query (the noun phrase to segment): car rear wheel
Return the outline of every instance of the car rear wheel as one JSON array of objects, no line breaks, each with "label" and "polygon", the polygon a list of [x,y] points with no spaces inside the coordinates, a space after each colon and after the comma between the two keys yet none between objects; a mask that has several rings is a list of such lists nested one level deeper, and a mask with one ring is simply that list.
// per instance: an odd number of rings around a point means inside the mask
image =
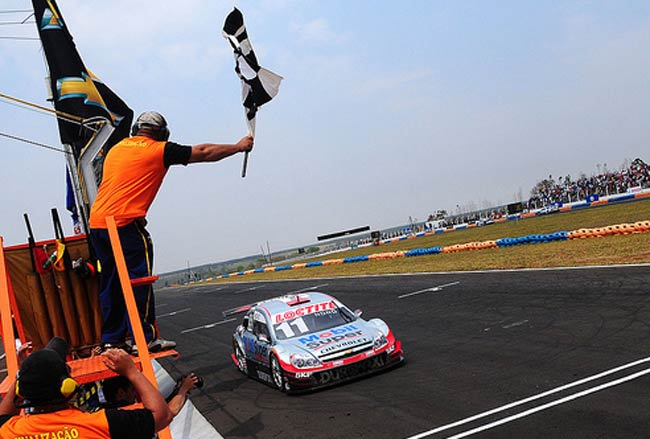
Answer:
[{"label": "car rear wheel", "polygon": [[237,366],[240,371],[245,374],[248,374],[246,358],[238,344],[235,344],[234,351],[235,349],[235,355],[237,362]]},{"label": "car rear wheel", "polygon": [[274,387],[281,391],[285,391],[284,381],[284,372],[276,356],[272,354],[270,357],[270,367],[272,380]]}]

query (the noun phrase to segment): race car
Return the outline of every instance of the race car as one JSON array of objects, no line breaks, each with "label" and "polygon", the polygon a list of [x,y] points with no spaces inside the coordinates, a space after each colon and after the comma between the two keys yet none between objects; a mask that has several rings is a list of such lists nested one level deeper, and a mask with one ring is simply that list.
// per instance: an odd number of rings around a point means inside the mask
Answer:
[{"label": "race car", "polygon": [[231,357],[237,368],[247,376],[263,381],[283,392],[293,392],[331,385],[391,367],[401,363],[404,359],[401,345],[385,322],[377,318],[367,321],[361,318],[361,311],[353,312],[332,296],[318,292],[282,296],[225,312],[231,314],[245,312],[242,323],[235,329],[232,340],[233,350]]}]

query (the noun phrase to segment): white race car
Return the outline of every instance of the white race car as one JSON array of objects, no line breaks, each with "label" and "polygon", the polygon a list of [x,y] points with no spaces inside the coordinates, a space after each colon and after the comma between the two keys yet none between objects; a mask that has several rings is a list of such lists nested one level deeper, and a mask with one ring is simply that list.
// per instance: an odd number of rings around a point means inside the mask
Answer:
[{"label": "white race car", "polygon": [[233,335],[233,352],[231,356],[236,366],[242,373],[265,382],[280,390],[289,392],[330,385],[361,376],[399,364],[404,360],[401,344],[384,321],[376,318],[366,321],[360,317],[361,311],[353,312],[335,298],[322,293],[311,292],[298,295],[291,295],[279,297],[227,311],[223,314],[245,313],[242,324],[237,327]]}]

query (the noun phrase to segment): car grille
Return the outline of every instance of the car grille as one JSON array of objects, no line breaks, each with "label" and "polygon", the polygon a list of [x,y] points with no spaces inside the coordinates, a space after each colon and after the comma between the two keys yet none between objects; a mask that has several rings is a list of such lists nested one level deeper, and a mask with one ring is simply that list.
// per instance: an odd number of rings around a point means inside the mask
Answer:
[{"label": "car grille", "polygon": [[371,340],[370,342],[361,344],[353,347],[344,346],[337,350],[332,352],[327,353],[318,357],[321,362],[326,362],[339,360],[354,356],[364,352],[371,351],[373,348],[373,344]]},{"label": "car grille", "polygon": [[344,380],[365,374],[383,367],[388,363],[388,357],[385,352],[383,353],[352,364],[320,372],[315,373],[313,378],[314,378],[316,385],[326,385],[326,384]]}]

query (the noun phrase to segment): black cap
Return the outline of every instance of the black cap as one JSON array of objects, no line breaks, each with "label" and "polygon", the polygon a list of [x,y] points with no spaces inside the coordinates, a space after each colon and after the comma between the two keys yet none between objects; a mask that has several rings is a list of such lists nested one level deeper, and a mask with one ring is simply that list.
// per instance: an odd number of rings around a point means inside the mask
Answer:
[{"label": "black cap", "polygon": [[34,406],[64,402],[68,399],[61,392],[62,381],[70,375],[66,360],[68,344],[65,340],[59,337],[54,337],[44,348],[34,352],[27,357],[20,367],[17,379],[17,393],[25,399],[25,406]]}]

